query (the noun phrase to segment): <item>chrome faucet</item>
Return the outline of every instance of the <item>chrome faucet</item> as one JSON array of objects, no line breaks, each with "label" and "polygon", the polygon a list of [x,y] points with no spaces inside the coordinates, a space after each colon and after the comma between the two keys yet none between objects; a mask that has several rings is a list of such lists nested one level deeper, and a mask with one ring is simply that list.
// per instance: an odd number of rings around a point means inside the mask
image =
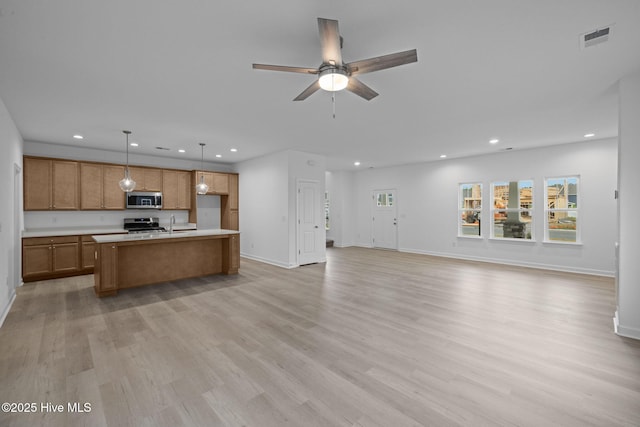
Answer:
[{"label": "chrome faucet", "polygon": [[169,232],[172,233],[173,233],[173,226],[175,223],[175,215],[173,214],[170,215],[169,228]]}]

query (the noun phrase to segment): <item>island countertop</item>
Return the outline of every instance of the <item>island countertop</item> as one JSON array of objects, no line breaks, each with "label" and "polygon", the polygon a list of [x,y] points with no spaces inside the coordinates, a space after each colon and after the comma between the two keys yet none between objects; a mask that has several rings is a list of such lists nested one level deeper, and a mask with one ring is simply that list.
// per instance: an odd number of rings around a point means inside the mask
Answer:
[{"label": "island countertop", "polygon": [[143,241],[181,238],[213,236],[239,234],[240,232],[236,230],[216,229],[205,229],[201,230],[174,230],[172,233],[167,231],[163,232],[124,234],[96,235],[91,237],[97,243],[114,243],[136,241]]}]

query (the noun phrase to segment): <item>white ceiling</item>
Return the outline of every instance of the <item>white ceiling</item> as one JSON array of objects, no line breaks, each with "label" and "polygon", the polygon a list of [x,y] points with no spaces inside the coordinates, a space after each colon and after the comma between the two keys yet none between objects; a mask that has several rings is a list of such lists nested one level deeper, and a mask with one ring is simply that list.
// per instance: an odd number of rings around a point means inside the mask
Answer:
[{"label": "white ceiling", "polygon": [[[367,168],[426,161],[488,153],[508,148],[516,149],[580,141],[591,131],[599,138],[617,136],[617,79],[640,70],[640,0],[481,0],[400,1],[374,0],[275,1],[61,0],[0,0],[0,94],[25,140],[125,151],[123,129],[130,129],[139,153],[200,160],[199,142],[206,142],[205,160],[233,163],[288,148],[326,155],[330,169],[354,169],[353,162],[358,159]],[[252,70],[252,62],[317,68],[321,61],[316,17],[338,19],[344,42],[343,59],[348,62],[416,48],[419,62],[360,76],[360,80],[381,94],[369,102],[345,91],[336,94],[336,119],[332,118],[331,93],[319,91],[303,102],[291,101],[316,78],[310,75]],[[614,23],[609,43],[581,50],[579,35]],[[84,134],[84,141],[73,140],[73,134]],[[500,138],[499,144],[489,145],[490,138]],[[155,146],[167,147],[171,151],[156,151]]]}]

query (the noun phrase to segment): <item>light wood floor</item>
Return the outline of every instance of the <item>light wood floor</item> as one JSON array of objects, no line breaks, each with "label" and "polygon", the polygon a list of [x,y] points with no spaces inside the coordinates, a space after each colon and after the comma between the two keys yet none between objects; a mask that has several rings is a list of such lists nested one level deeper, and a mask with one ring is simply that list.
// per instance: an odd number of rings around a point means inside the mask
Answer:
[{"label": "light wood floor", "polygon": [[331,249],[326,263],[287,270],[243,259],[239,276],[215,276],[123,291],[116,297],[96,299],[92,287],[93,275],[23,285],[0,333],[0,401],[64,404],[70,402],[91,403],[91,413],[0,414],[0,426],[74,425],[103,426],[399,426],[494,425],[545,426],[640,426],[640,343],[613,334],[614,288],[612,279],[510,267],[359,248]]}]

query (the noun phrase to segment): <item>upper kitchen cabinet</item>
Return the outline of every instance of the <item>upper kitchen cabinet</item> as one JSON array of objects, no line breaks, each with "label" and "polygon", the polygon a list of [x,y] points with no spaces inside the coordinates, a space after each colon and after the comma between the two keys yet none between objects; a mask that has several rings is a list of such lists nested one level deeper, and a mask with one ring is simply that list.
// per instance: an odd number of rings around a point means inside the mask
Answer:
[{"label": "upper kitchen cabinet", "polygon": [[163,191],[163,173],[162,169],[155,168],[135,167],[129,167],[130,175],[131,177],[136,183],[135,191],[159,192]]},{"label": "upper kitchen cabinet", "polygon": [[238,174],[228,174],[228,201],[230,209],[239,209],[239,204],[238,200],[239,200],[238,194],[239,190],[238,183],[239,185],[239,179]]},{"label": "upper kitchen cabinet", "polygon": [[204,181],[208,186],[209,188],[206,194],[213,195],[227,195],[229,192],[229,185],[228,174],[224,173],[197,171],[195,175],[197,182],[200,182],[200,177],[203,176],[204,177]]},{"label": "upper kitchen cabinet", "polygon": [[77,162],[71,161],[24,157],[24,210],[77,210],[79,206],[79,166]]},{"label": "upper kitchen cabinet", "polygon": [[191,207],[191,175],[189,171],[167,170],[162,170],[162,180],[163,184],[162,188],[163,198],[163,209],[168,209],[189,210]]},{"label": "upper kitchen cabinet", "polygon": [[80,163],[80,177],[81,209],[86,210],[98,210],[107,209],[120,210],[125,208],[125,196],[119,186],[119,182],[124,176],[124,166],[116,165],[89,163]]}]

